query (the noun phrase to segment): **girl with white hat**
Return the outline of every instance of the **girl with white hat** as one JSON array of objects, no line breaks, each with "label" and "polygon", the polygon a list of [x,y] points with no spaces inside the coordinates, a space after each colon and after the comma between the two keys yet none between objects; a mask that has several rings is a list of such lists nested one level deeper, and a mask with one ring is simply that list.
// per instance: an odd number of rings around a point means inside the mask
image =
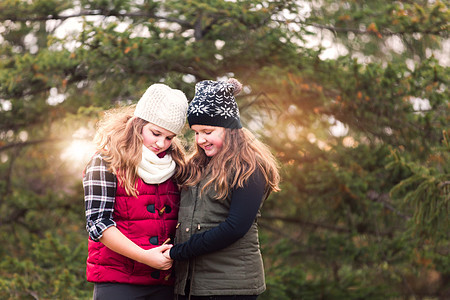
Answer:
[{"label": "girl with white hat", "polygon": [[85,199],[86,227],[89,234],[87,266],[86,272],[88,281],[94,282],[94,300],[105,299],[173,299],[173,278],[170,270],[172,263],[163,257],[163,252],[172,246],[163,244],[174,237],[180,198],[177,185],[184,168],[184,151],[175,136],[180,133],[184,126],[188,104],[184,93],[162,84],[152,84],[136,105],[107,112],[99,124],[95,139],[98,151],[86,166],[83,182]]}]

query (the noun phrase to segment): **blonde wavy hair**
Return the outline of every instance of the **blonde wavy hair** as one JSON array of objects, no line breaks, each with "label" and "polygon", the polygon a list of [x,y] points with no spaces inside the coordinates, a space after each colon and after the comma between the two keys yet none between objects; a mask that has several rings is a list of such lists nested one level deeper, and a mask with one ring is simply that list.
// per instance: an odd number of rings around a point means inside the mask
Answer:
[{"label": "blonde wavy hair", "polygon": [[[138,193],[136,186],[137,181],[139,177],[137,173],[138,165],[142,158],[142,150],[143,140],[142,133],[143,127],[150,122],[133,116],[135,105],[107,110],[104,116],[97,124],[97,132],[94,141],[97,146],[97,150],[101,153],[108,164],[109,170],[117,176],[119,184],[126,190],[127,194],[136,197]],[[177,183],[184,172],[185,164],[185,153],[184,148],[179,140],[175,137],[172,141],[171,145],[167,151],[172,157],[176,164],[174,178]]]},{"label": "blonde wavy hair", "polygon": [[233,188],[242,187],[255,170],[259,168],[264,176],[266,181],[265,191],[267,196],[272,192],[280,191],[279,186],[280,179],[278,163],[266,145],[258,140],[250,131],[244,128],[240,129],[233,129],[225,128],[225,132],[223,146],[219,153],[210,158],[205,154],[204,150],[197,145],[187,161],[182,183],[181,184],[182,188],[192,187],[198,184],[205,176],[210,175],[210,179],[206,182],[201,191],[201,193],[205,191],[207,187],[212,186],[216,193],[215,199],[225,199]]}]

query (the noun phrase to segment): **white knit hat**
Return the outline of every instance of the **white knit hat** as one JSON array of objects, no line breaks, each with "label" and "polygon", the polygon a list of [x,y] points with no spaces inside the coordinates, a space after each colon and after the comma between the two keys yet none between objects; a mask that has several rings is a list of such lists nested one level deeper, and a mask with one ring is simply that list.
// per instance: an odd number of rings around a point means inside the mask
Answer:
[{"label": "white knit hat", "polygon": [[188,105],[187,99],[185,95],[181,90],[173,89],[166,85],[158,83],[159,84],[154,84],[149,87],[138,102],[134,114],[134,116],[138,117],[163,128],[177,134],[181,132],[185,124]]}]

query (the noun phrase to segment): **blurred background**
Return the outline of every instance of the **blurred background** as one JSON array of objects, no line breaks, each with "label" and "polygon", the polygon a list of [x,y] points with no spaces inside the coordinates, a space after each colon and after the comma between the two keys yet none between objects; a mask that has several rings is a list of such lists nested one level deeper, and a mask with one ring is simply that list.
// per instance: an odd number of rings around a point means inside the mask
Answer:
[{"label": "blurred background", "polygon": [[[85,281],[85,262],[87,254],[87,235],[85,228],[82,171],[94,150],[92,143],[96,123],[105,109],[136,103],[149,85],[158,81],[182,90],[192,99],[195,82],[206,79],[220,80],[235,76],[245,85],[238,98],[243,123],[269,145],[281,165],[282,191],[271,195],[264,205],[259,225],[268,288],[260,299],[450,299],[450,248],[449,199],[450,183],[449,142],[450,114],[448,82],[450,61],[449,2],[436,0],[402,1],[344,1],[178,0],[174,1],[122,0],[1,0],[0,9],[0,299],[91,299],[93,286]],[[192,133],[186,128],[184,139],[192,145]]]}]

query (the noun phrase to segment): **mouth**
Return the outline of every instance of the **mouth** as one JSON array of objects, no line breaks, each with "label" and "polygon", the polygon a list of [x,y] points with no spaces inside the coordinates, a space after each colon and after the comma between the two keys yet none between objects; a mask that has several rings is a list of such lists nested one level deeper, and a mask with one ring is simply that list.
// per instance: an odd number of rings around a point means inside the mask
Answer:
[{"label": "mouth", "polygon": [[213,146],[212,144],[210,144],[202,146],[203,149],[206,150],[211,150]]}]

